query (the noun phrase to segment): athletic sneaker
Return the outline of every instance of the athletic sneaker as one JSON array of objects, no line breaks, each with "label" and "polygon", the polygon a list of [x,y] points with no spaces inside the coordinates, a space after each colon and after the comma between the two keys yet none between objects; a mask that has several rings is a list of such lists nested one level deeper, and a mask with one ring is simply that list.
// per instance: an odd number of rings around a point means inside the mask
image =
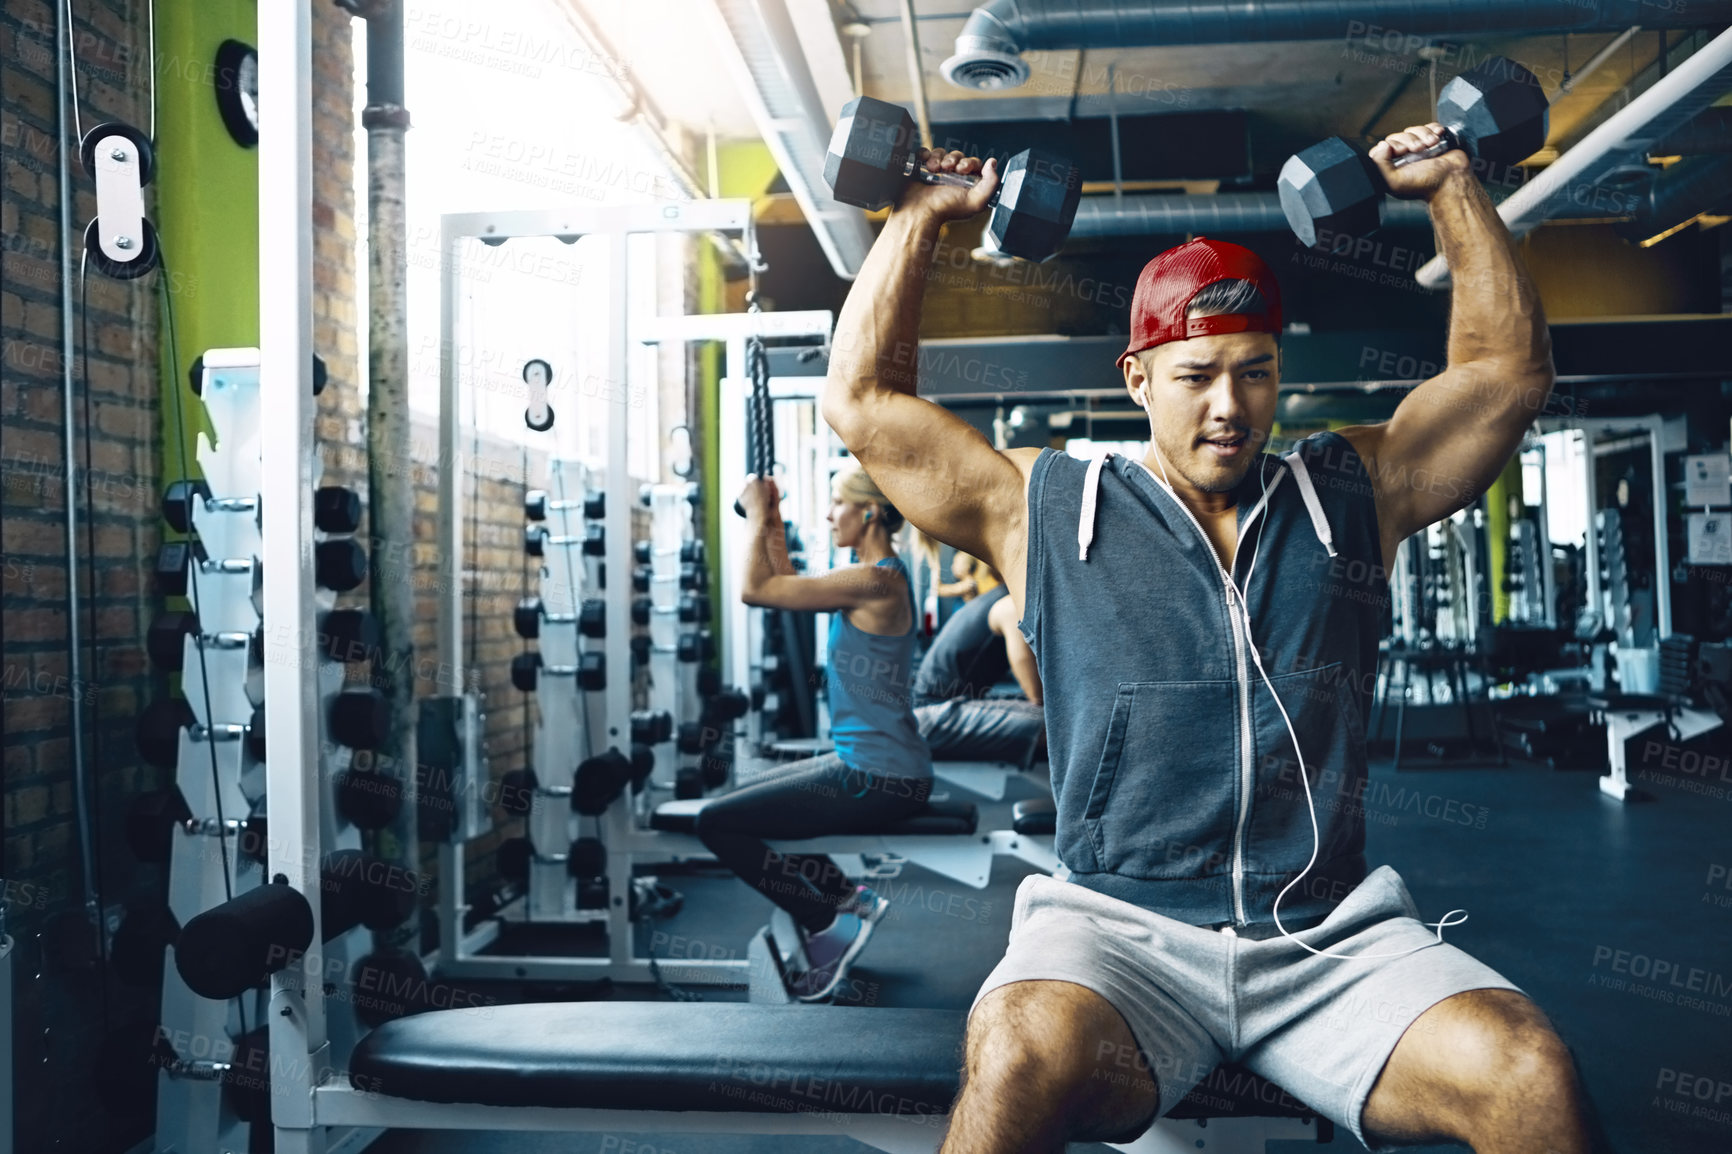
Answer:
[{"label": "athletic sneaker", "polygon": [[839,906],[837,911],[855,914],[861,918],[869,935],[872,929],[884,916],[889,904],[888,900],[878,895],[868,886],[858,885],[853,896]]},{"label": "athletic sneaker", "polygon": [[789,980],[790,990],[800,1002],[818,1002],[830,998],[868,941],[877,922],[882,919],[889,903],[866,886],[858,886],[854,895],[840,907],[831,925],[815,933],[802,933],[808,968]]}]

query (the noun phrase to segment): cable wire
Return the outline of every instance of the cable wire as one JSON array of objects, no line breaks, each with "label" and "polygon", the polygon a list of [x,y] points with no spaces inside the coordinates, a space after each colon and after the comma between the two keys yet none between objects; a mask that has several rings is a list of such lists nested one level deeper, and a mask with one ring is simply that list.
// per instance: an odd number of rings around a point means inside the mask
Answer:
[{"label": "cable wire", "polygon": [[[83,366],[82,381],[84,460],[84,495],[86,542],[86,570],[89,574],[90,666],[93,674],[97,670],[100,651],[97,635],[97,575],[95,563],[96,550],[93,518],[91,413],[87,292],[87,265],[88,251],[80,255],[79,294],[80,346]],[[99,852],[92,855],[92,879],[97,900],[97,932],[101,958],[106,977],[109,952],[105,892],[101,866],[102,856]],[[101,723],[99,693],[90,696],[90,734],[91,764],[101,766],[100,745]],[[108,981],[102,982],[101,1009],[105,1032],[111,1027]],[[96,828],[101,829],[101,793],[100,789],[93,791],[92,802]],[[73,478],[67,477],[66,498],[69,503],[73,500]],[[70,689],[75,694],[83,694],[84,686],[74,681]],[[69,580],[76,582],[78,574],[69,572]]]},{"label": "cable wire", "polygon": [[64,4],[69,60],[68,72],[72,90],[72,106],[75,130],[81,143],[84,135],[81,122],[80,101],[77,78],[77,67],[76,38],[74,34],[74,21],[71,0],[65,0]]}]

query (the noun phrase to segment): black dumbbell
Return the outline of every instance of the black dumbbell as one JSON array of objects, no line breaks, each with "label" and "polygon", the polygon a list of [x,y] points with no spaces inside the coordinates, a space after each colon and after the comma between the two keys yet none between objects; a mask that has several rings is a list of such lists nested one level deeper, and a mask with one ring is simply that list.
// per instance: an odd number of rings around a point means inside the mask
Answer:
[{"label": "black dumbbell", "polygon": [[539,787],[537,776],[533,769],[518,769],[507,772],[500,780],[499,803],[502,809],[514,816],[526,816],[530,811],[533,799]]},{"label": "black dumbbell", "polygon": [[631,778],[632,767],[629,759],[616,749],[610,749],[605,753],[584,759],[574,771],[570,799],[572,811],[583,816],[599,816],[623,793]]},{"label": "black dumbbell", "polygon": [[163,974],[166,949],[180,937],[180,926],[166,903],[147,899],[127,908],[120,925],[109,939],[109,959],[118,975],[129,983],[146,986],[159,984]]},{"label": "black dumbbell", "polygon": [[675,739],[678,752],[684,755],[698,755],[716,736],[714,729],[700,722],[688,722],[679,723]]},{"label": "black dumbbell", "polygon": [[676,771],[674,791],[675,797],[682,800],[701,798],[705,793],[704,778],[697,768],[683,768]]},{"label": "black dumbbell", "polygon": [[708,589],[708,571],[701,564],[689,563],[681,565],[678,584],[681,591],[696,592],[702,592]]},{"label": "black dumbbell", "polygon": [[199,622],[195,613],[183,611],[169,611],[158,614],[153,620],[147,632],[147,652],[153,664],[164,671],[175,672],[183,669],[185,639],[199,635]]},{"label": "black dumbbell", "polygon": [[183,597],[187,594],[189,565],[202,557],[202,548],[197,542],[182,541],[162,543],[157,553],[154,568],[154,575],[158,593],[165,598]]},{"label": "black dumbbell", "polygon": [[665,710],[642,710],[633,712],[630,716],[631,742],[652,745],[669,740],[673,731],[674,721],[671,713]]},{"label": "black dumbbell", "polygon": [[402,781],[389,774],[350,768],[339,773],[332,783],[337,812],[359,830],[381,830],[395,819],[402,806]]},{"label": "black dumbbell", "polygon": [[370,952],[356,963],[352,975],[351,999],[358,1019],[366,1026],[373,1027],[426,1009],[431,1001],[427,971],[419,956],[408,950],[397,947],[385,947]]},{"label": "black dumbbell", "polygon": [[[1547,137],[1549,117],[1547,100],[1536,78],[1525,67],[1505,57],[1493,56],[1447,83],[1439,94],[1436,120],[1444,125],[1441,142],[1432,148],[1396,159],[1397,167],[1461,148],[1477,161],[1512,165],[1542,148]],[[1387,185],[1373,161],[1340,138],[1333,137],[1291,156],[1282,169],[1276,185],[1285,216],[1301,243],[1324,248],[1344,237],[1361,238],[1380,226]]]},{"label": "black dumbbell", "polygon": [[313,504],[314,526],[320,531],[333,534],[347,534],[355,532],[359,528],[362,509],[360,497],[354,490],[340,486],[322,486],[315,491]]},{"label": "black dumbbell", "polygon": [[695,538],[683,541],[680,547],[679,560],[683,563],[702,565],[705,559],[704,541]]},{"label": "black dumbbell", "polygon": [[[587,536],[557,535],[548,533],[545,527],[537,524],[530,524],[525,527],[524,536],[525,549],[529,556],[543,557],[548,546],[565,547],[576,545],[585,545],[585,552],[589,552]],[[591,526],[593,530],[601,526]]]},{"label": "black dumbbell", "polygon": [[638,635],[632,637],[629,642],[633,664],[639,666],[648,665],[653,649],[653,641],[648,635]]},{"label": "black dumbbell", "polygon": [[567,867],[569,875],[580,880],[604,876],[607,868],[607,853],[605,845],[595,837],[582,837],[573,841],[567,855]]},{"label": "black dumbbell", "polygon": [[529,868],[534,856],[533,848],[526,837],[512,837],[502,841],[497,850],[496,867],[499,874],[508,880],[521,883],[527,880],[529,873]]},{"label": "black dumbbell", "polygon": [[630,614],[633,624],[639,626],[646,626],[650,624],[654,608],[652,599],[646,595],[633,598],[630,609]]},{"label": "black dumbbell", "polygon": [[193,818],[190,809],[177,787],[137,794],[129,801],[125,821],[125,837],[134,855],[140,862],[163,863],[171,858],[175,829]]},{"label": "black dumbbell", "polygon": [[170,861],[176,830],[188,835],[235,836],[241,854],[255,861],[263,861],[267,850],[266,819],[263,814],[222,820],[194,817],[178,788],[171,787],[137,795],[129,802],[125,819],[125,838],[135,857],[141,862],[164,863]]},{"label": "black dumbbell", "polygon": [[600,524],[587,524],[582,543],[582,553],[587,556],[600,557],[605,555],[605,526]]},{"label": "black dumbbell", "polygon": [[[917,162],[919,144],[913,117],[902,107],[861,95],[844,106],[825,157],[825,177],[837,201],[871,210],[893,206],[908,180],[972,187],[980,177],[926,171]],[[1006,254],[1041,262],[1053,256],[1070,232],[1080,198],[1081,176],[1069,159],[1041,149],[1030,149],[1014,155],[1000,167],[1000,182],[989,203],[993,210],[985,231],[988,246]]]},{"label": "black dumbbell", "polygon": [[392,928],[409,919],[417,909],[418,897],[415,875],[390,866],[357,850],[339,850],[326,855],[321,865],[321,936],[325,942],[331,941],[359,925],[375,930]]},{"label": "black dumbbell", "polygon": [[382,691],[369,687],[342,690],[331,699],[327,717],[331,737],[341,744],[357,750],[375,750],[381,747],[389,735],[390,723],[389,704]]},{"label": "black dumbbell", "polygon": [[685,594],[680,597],[677,606],[678,620],[682,623],[707,624],[711,619],[711,603],[707,595],[699,594]]},{"label": "black dumbbell", "polygon": [[372,659],[378,652],[380,645],[380,632],[374,616],[367,610],[342,609],[326,612],[320,620],[319,637],[321,648],[328,659],[342,663]]},{"label": "black dumbbell", "polygon": [[681,634],[677,642],[677,657],[681,662],[692,663],[702,663],[710,661],[713,657],[713,641],[707,629]]},{"label": "black dumbbell", "polygon": [[610,886],[607,877],[580,880],[578,884],[576,905],[578,909],[603,909],[607,907],[610,899]]},{"label": "black dumbbell", "polygon": [[543,603],[539,597],[523,598],[515,606],[513,616],[514,631],[523,639],[535,639],[539,637]]},{"label": "black dumbbell", "polygon": [[148,764],[161,769],[173,769],[176,765],[181,731],[196,724],[196,717],[190,704],[182,697],[171,697],[155,700],[141,712],[135,724],[135,738],[140,754]]},{"label": "black dumbbell", "polygon": [[214,498],[206,481],[200,479],[172,482],[164,493],[161,510],[164,518],[176,532],[186,533],[192,530],[194,512],[201,506],[211,512],[257,512],[259,500],[255,497]]},{"label": "black dumbbell", "polygon": [[539,635],[541,624],[557,625],[576,624],[581,635],[592,638],[604,638],[606,631],[606,606],[602,600],[593,598],[583,600],[576,615],[546,613],[542,600],[537,596],[520,600],[514,610],[514,630],[521,638],[536,639]]},{"label": "black dumbbell", "polygon": [[315,546],[315,579],[321,587],[338,592],[349,591],[359,586],[368,576],[367,554],[360,544],[351,538],[346,537],[318,542]]},{"label": "black dumbbell", "polygon": [[539,652],[525,652],[513,657],[510,667],[510,679],[514,687],[523,692],[531,692],[535,690],[542,661]]},{"label": "black dumbbell", "polygon": [[524,692],[535,692],[540,676],[575,676],[580,690],[595,691],[606,689],[605,656],[599,653],[580,654],[579,665],[544,665],[540,653],[534,652],[516,655],[511,662],[511,679],[514,687]]},{"label": "black dumbbell", "polygon": [[641,564],[634,566],[632,577],[633,592],[642,594],[650,592],[653,575],[652,571],[648,566]]},{"label": "black dumbbell", "polygon": [[741,718],[749,711],[750,701],[743,691],[733,688],[728,688],[711,695],[706,699],[703,709],[705,719],[715,722],[719,726],[727,722]]},{"label": "black dumbbell", "polygon": [[551,499],[545,490],[527,490],[524,501],[525,517],[531,521],[545,521],[549,511],[583,508],[585,517],[599,521],[605,514],[604,493],[591,493],[581,500]]},{"label": "black dumbbell", "polygon": [[648,539],[638,539],[633,542],[633,560],[640,565],[648,565],[652,563],[653,555],[653,549],[652,542]]},{"label": "black dumbbell", "polygon": [[586,519],[594,521],[604,520],[606,513],[606,503],[604,490],[587,493],[582,502],[583,515]]}]

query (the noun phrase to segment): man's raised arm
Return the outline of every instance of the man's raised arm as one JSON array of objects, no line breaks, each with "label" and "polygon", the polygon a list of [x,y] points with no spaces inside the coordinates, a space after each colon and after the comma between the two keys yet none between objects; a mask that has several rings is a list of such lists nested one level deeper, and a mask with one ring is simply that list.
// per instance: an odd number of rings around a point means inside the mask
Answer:
[{"label": "man's raised arm", "polygon": [[[868,255],[837,320],[821,414],[905,518],[926,533],[992,563],[1003,574],[1016,569],[1015,591],[1020,593],[1020,529],[1023,513],[1023,475],[977,429],[937,404],[917,397],[919,319],[926,281],[944,223],[978,214],[997,184],[997,169],[989,163],[980,182],[971,189],[911,181]],[[979,160],[935,152],[922,153],[927,169],[967,174],[982,171]]]},{"label": "man's raised arm", "polygon": [[1370,156],[1384,172],[1395,195],[1427,199],[1437,240],[1451,271],[1453,289],[1446,369],[1411,392],[1385,425],[1342,430],[1364,458],[1376,486],[1385,557],[1408,535],[1466,506],[1496,479],[1549,397],[1553,376],[1549,332],[1538,296],[1515,251],[1514,242],[1470,168],[1466,155],[1459,150],[1397,169],[1391,166],[1395,157],[1435,144],[1440,125],[1430,124],[1395,134],[1373,148]]}]

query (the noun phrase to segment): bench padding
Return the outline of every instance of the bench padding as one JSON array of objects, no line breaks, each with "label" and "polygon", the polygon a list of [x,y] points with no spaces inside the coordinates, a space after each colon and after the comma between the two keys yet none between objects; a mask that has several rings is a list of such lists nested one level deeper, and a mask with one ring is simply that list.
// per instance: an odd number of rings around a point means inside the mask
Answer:
[{"label": "bench padding", "polygon": [[416,1101],[500,1106],[682,1111],[944,1114],[958,1089],[965,1015],[952,1010],[699,1003],[588,1002],[511,1005],[436,1011],[385,1023],[362,1039],[351,1058],[351,1081],[357,1088]]},{"label": "bench padding", "polygon": [[[953,1010],[713,1003],[581,1002],[495,1006],[430,1012],[385,1023],[361,1039],[351,1059],[351,1084],[358,1090],[414,1101],[495,1106],[757,1113],[821,1112],[934,1116],[946,1114],[958,1090],[966,1014]],[[1240,1116],[1305,1117],[1316,1113],[1264,1079],[1235,1066],[1223,1065],[1168,1113],[1173,1118]]]},{"label": "bench padding", "polygon": [[[929,802],[925,810],[902,821],[871,830],[849,831],[858,834],[912,836],[941,835],[971,835],[977,830],[978,810],[970,803],[944,800]],[[695,830],[698,811],[711,799],[680,799],[659,804],[651,815],[651,828],[665,832],[692,834]]]}]

